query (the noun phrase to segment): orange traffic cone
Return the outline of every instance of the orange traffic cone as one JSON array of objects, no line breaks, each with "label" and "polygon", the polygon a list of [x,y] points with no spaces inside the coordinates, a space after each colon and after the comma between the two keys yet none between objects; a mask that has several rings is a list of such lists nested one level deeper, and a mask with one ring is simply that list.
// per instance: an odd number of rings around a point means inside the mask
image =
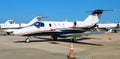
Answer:
[{"label": "orange traffic cone", "polygon": [[108,39],[111,40],[112,40],[112,36],[113,35],[109,34]]},{"label": "orange traffic cone", "polygon": [[74,59],[75,57],[74,58],[74,53],[73,44],[71,44],[70,50],[68,58],[70,59]]}]

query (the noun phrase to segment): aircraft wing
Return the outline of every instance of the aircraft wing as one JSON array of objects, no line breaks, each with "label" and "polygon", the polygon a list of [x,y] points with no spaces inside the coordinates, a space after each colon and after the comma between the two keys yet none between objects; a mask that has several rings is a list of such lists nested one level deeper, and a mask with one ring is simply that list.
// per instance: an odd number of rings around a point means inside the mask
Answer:
[{"label": "aircraft wing", "polygon": [[104,34],[104,32],[99,32],[87,31],[88,32],[78,33],[66,34],[62,34],[59,36],[74,36],[79,37],[84,35],[88,35],[97,34]]}]

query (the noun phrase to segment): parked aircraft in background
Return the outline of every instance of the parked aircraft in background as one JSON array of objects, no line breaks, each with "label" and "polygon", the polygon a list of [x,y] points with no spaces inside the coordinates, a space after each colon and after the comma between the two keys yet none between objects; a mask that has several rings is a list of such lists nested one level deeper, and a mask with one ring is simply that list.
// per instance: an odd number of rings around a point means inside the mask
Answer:
[{"label": "parked aircraft in background", "polygon": [[13,20],[8,20],[4,23],[0,24],[0,29],[4,28],[2,27],[8,25],[13,24]]},{"label": "parked aircraft in background", "polygon": [[99,19],[101,15],[103,12],[104,11],[112,11],[110,10],[104,10],[98,9],[93,11],[92,12],[83,22],[78,21],[72,22],[65,22],[67,21],[63,22],[51,21],[45,21],[47,22],[43,21],[35,22],[35,23],[27,27],[19,29],[14,31],[13,34],[16,35],[28,36],[25,40],[26,43],[30,43],[30,36],[41,36],[45,35],[46,36],[50,36],[55,40],[57,40],[58,37],[70,37],[74,38],[71,40],[75,42],[76,41],[77,41],[76,37],[79,36],[89,34],[95,34],[95,32],[87,32],[91,30],[91,28],[95,27],[96,25],[99,21]]},{"label": "parked aircraft in background", "polygon": [[13,24],[13,20],[8,20],[4,23],[0,24],[0,32],[3,28],[2,27],[6,25],[8,25]]},{"label": "parked aircraft in background", "polygon": [[[8,20],[3,24],[12,24],[13,22],[13,20]],[[0,23],[0,25],[1,25],[1,24]]]},{"label": "parked aircraft in background", "polygon": [[34,23],[35,22],[41,20],[39,19],[43,17],[42,16],[38,16],[36,17],[30,21],[30,22],[26,24],[20,23],[21,24],[11,23],[14,21],[10,20],[9,20],[3,24],[0,24],[0,28],[9,35],[11,33],[17,29],[19,29],[30,25]]},{"label": "parked aircraft in background", "polygon": [[109,32],[112,32],[117,33],[117,31],[118,31],[120,27],[120,23],[106,23],[102,24],[97,24],[97,25],[96,29],[98,27],[100,29],[105,30]]}]

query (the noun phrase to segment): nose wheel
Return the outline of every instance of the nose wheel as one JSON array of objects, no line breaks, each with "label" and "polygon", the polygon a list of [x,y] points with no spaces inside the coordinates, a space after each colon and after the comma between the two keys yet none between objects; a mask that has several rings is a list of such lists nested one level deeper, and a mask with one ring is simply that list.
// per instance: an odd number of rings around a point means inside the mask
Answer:
[{"label": "nose wheel", "polygon": [[27,37],[25,40],[25,43],[30,43],[30,41],[31,37]]}]

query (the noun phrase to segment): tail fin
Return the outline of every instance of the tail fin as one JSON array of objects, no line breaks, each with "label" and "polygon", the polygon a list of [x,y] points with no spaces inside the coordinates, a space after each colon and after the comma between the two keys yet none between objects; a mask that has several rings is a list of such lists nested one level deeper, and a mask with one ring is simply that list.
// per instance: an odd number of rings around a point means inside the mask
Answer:
[{"label": "tail fin", "polygon": [[30,25],[40,20],[42,16],[36,16],[35,18],[28,23],[28,25]]},{"label": "tail fin", "polygon": [[8,20],[3,24],[12,24],[13,22],[13,20]]},{"label": "tail fin", "polygon": [[[95,10],[88,16],[84,22],[87,23],[95,24],[98,23],[99,19],[103,12],[104,11],[113,11],[111,10],[104,10],[98,9],[96,10]],[[91,12],[91,11],[90,10],[90,12]]]}]

